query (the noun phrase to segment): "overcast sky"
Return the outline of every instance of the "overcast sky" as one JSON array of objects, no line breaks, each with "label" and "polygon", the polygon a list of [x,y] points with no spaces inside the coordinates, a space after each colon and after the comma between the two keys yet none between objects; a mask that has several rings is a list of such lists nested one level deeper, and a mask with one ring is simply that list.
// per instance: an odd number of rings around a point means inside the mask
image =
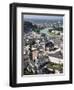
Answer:
[{"label": "overcast sky", "polygon": [[63,19],[63,16],[50,15],[49,16],[45,15],[47,16],[43,15],[23,15],[24,17],[24,19],[43,19],[54,20],[58,20],[56,19],[61,20]]}]

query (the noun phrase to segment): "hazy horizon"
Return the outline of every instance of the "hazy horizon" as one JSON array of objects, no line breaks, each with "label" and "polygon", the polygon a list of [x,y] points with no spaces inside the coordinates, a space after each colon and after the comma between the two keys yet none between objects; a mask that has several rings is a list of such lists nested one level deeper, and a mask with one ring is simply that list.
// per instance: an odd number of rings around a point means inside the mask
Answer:
[{"label": "hazy horizon", "polygon": [[54,15],[48,15],[50,16],[45,15],[47,16],[43,15],[23,15],[23,18],[26,20],[37,20],[35,19],[40,20],[63,20],[63,16],[57,15],[58,16]]}]

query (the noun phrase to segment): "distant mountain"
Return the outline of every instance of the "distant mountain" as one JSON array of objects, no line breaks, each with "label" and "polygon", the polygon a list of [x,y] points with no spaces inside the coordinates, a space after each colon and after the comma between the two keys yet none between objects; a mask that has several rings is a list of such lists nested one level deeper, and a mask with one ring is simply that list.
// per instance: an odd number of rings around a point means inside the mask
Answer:
[{"label": "distant mountain", "polygon": [[25,21],[24,24],[24,32],[27,33],[32,31],[33,26],[31,22],[27,21]]},{"label": "distant mountain", "polygon": [[48,24],[58,23],[59,20],[62,24],[63,23],[63,19],[60,20],[56,19],[49,20],[45,19],[26,19],[28,20],[25,19],[24,21],[28,21],[33,23],[34,24],[39,24],[50,23]]}]

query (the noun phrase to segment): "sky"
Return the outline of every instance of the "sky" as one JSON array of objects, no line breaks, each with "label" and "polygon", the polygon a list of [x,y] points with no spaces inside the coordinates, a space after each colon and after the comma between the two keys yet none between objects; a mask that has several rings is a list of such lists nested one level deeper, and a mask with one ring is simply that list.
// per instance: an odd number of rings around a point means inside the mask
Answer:
[{"label": "sky", "polygon": [[40,19],[53,20],[58,20],[56,19],[61,20],[63,19],[63,16],[58,15],[60,16],[52,15],[47,16],[49,15],[44,16],[46,15],[24,15],[26,14],[23,15],[24,19]]}]

